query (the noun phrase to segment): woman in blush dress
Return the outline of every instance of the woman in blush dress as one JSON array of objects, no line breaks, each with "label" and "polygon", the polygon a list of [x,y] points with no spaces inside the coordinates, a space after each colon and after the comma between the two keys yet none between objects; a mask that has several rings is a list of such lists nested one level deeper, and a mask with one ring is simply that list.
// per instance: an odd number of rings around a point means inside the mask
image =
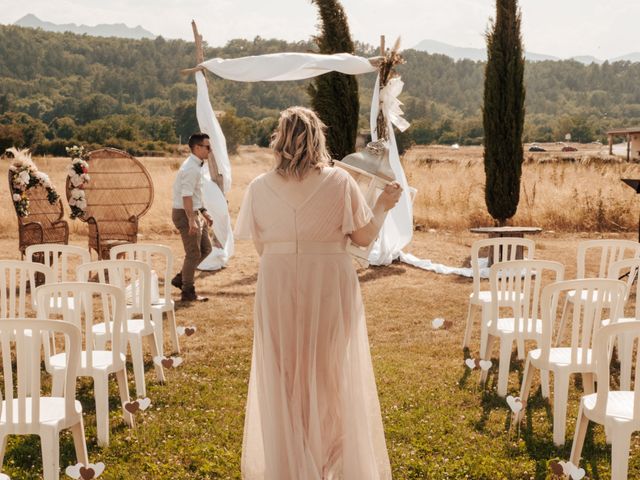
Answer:
[{"label": "woman in blush dress", "polygon": [[276,158],[276,169],[255,178],[246,190],[235,229],[237,239],[252,239],[260,256],[254,311],[254,340],[242,453],[242,475],[245,480],[357,480],[391,479],[391,473],[371,359],[359,283],[351,257],[344,249],[348,238],[358,245],[367,245],[375,239],[384,220],[385,212],[397,204],[402,188],[395,182],[388,184],[371,211],[355,181],[343,169],[330,167],[323,124],[312,110],[293,106],[282,113],[271,145]]}]

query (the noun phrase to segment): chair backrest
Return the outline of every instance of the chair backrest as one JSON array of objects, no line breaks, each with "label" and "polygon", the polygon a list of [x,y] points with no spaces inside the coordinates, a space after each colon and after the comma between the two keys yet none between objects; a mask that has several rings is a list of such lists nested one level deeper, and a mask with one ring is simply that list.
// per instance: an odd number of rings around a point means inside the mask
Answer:
[{"label": "chair backrest", "polygon": [[171,250],[168,246],[153,244],[128,244],[118,245],[111,248],[110,253],[112,259],[118,259],[119,254],[123,256],[125,260],[137,260],[147,263],[151,269],[154,269],[162,274],[163,282],[163,291],[160,296],[165,299],[171,299],[171,286],[170,281],[173,270],[173,255]]},{"label": "chair backrest", "polygon": [[53,273],[50,268],[42,264],[25,261],[9,260],[0,260],[0,318],[4,319],[9,318],[22,318],[31,316],[35,316],[35,295],[29,295],[29,290],[34,290],[37,283],[37,279],[42,281],[42,283],[49,283],[53,277]]},{"label": "chair backrest", "polygon": [[495,263],[499,262],[516,260],[519,253],[522,253],[522,259],[533,259],[535,252],[535,243],[533,240],[516,237],[497,237],[493,238],[483,239],[477,241],[472,244],[471,257],[471,265],[473,273],[473,281],[474,295],[478,296],[480,289],[480,277],[479,254],[481,249],[486,248],[491,249],[493,261]]},{"label": "chair backrest", "polygon": [[80,333],[77,327],[71,323],[53,320],[31,319],[19,318],[21,319],[0,319],[0,346],[2,358],[2,391],[4,403],[0,405],[6,409],[5,416],[8,433],[37,434],[40,420],[40,407],[41,385],[40,381],[41,347],[43,340],[62,333],[66,338],[64,343],[68,367],[65,374],[64,394],[65,411],[68,418],[75,414],[76,373],[80,362]]},{"label": "chair backrest", "polygon": [[[509,309],[514,320],[515,332],[532,335],[536,334],[536,326],[537,320],[542,318],[542,313],[540,307],[540,298],[543,285],[563,280],[564,272],[564,266],[558,262],[542,260],[517,260],[511,261],[494,263],[490,270],[490,287],[493,299],[502,299],[501,303],[494,301],[490,302],[490,319],[500,318],[500,307]],[[497,331],[497,321],[491,321],[491,332]]]},{"label": "chair backrest", "polygon": [[151,328],[151,316],[150,289],[151,269],[146,263],[135,260],[104,260],[80,265],[77,268],[77,275],[80,281],[87,281],[91,273],[97,273],[99,282],[114,285],[131,294],[127,296],[127,318],[129,319],[136,315],[141,315],[145,323],[145,328]]},{"label": "chair backrest", "polygon": [[[111,223],[110,229],[118,229],[118,222],[128,221],[132,217],[139,218],[148,211],[153,201],[153,182],[148,171],[140,161],[126,152],[112,148],[102,148],[88,153],[87,158],[88,168],[91,179],[84,187],[87,205],[85,215],[79,219],[85,221],[92,219],[100,223]],[[67,198],[69,198],[72,186],[67,178]]]},{"label": "chair backrest", "polygon": [[[54,224],[61,221],[64,215],[64,210],[61,198],[52,204],[48,201],[48,192],[44,186],[38,185],[28,189],[27,193],[29,201],[29,215],[25,217],[18,216],[18,222],[20,227],[29,223],[35,223],[40,224],[45,231],[54,228]],[[12,180],[13,172],[9,171],[9,188],[12,196],[15,192]]]},{"label": "chair backrest", "polygon": [[[557,335],[555,346],[571,348],[571,356],[570,360],[572,364],[590,364],[589,352],[593,347],[594,334],[600,329],[605,318],[609,318],[612,323],[616,322],[620,316],[623,308],[626,286],[624,282],[612,279],[596,279],[590,278],[555,282],[543,288],[541,300],[542,318],[542,338],[540,343],[542,363],[548,361],[553,335]],[[564,333],[565,327],[556,327],[556,319],[561,317],[558,307],[561,296],[571,294],[581,301],[574,302],[572,316],[567,319],[570,329],[568,339]]]},{"label": "chair backrest", "polygon": [[626,279],[626,284],[627,288],[625,296],[625,305],[628,305],[630,295],[633,290],[635,283],[635,294],[636,298],[635,305],[635,311],[634,315],[637,320],[640,320],[640,282],[638,276],[640,273],[640,258],[629,258],[627,259],[614,262],[609,265],[608,278],[615,279],[620,279],[624,275]]},{"label": "chair backrest", "polygon": [[576,278],[606,278],[609,272],[609,268],[612,263],[618,261],[628,258],[636,258],[640,257],[640,243],[631,240],[611,239],[600,239],[596,240],[589,240],[583,241],[578,244],[577,257],[577,269]]},{"label": "chair backrest", "polygon": [[[634,398],[633,415],[635,421],[640,420],[640,322],[621,322],[602,327],[598,332],[594,344],[594,355],[596,360],[597,388],[596,403],[594,407],[594,412],[599,418],[604,418],[607,408],[608,394],[612,389],[611,384],[610,365],[612,356],[610,354],[614,340],[624,338],[632,348],[626,349],[627,361],[631,362],[633,355],[633,350],[637,348],[633,383]],[[630,385],[630,379],[617,378],[613,383],[617,385]]]},{"label": "chair backrest", "polygon": [[[53,272],[52,282],[65,282],[75,280],[75,266],[79,264],[91,262],[90,252],[85,248],[73,245],[51,244],[38,244],[26,247],[25,254],[28,261],[34,261],[33,256],[43,259],[45,265],[49,266]],[[73,272],[73,278],[71,278],[71,272]]]},{"label": "chair backrest", "polygon": [[[81,333],[81,349],[86,352],[86,367],[90,370],[93,366],[93,357],[92,353],[95,349],[96,339],[92,328],[95,324],[104,322],[106,335],[112,342],[105,344],[104,350],[112,351],[112,361],[116,368],[121,367],[124,363],[120,355],[126,351],[126,301],[124,291],[119,287],[102,283],[88,282],[61,282],[38,287],[36,291],[39,318],[49,318],[58,313],[62,320],[76,325]],[[49,358],[56,353],[56,343],[44,342],[46,370],[50,370]]]}]

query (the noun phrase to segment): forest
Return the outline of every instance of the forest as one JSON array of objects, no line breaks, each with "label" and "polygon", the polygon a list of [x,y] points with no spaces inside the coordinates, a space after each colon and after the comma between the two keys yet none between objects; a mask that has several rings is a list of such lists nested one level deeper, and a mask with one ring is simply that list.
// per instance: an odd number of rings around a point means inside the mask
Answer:
[{"label": "forest", "polygon": [[[198,128],[195,113],[196,88],[193,76],[182,76],[178,70],[194,65],[194,46],[191,42],[161,38],[140,40],[95,37],[0,25],[0,152],[11,146],[28,147],[38,154],[63,155],[67,145],[79,143],[89,146],[113,146],[140,155],[172,151]],[[562,141],[567,133],[578,142],[604,141],[607,129],[640,125],[640,63],[621,62],[585,65],[575,61],[527,62],[525,70],[526,101],[525,142]],[[402,52],[407,62],[398,69],[406,86],[401,97],[406,118],[413,124],[398,140],[403,149],[412,144],[482,144],[483,133],[481,113],[484,63],[467,60],[455,61],[448,57],[409,49]],[[223,80],[209,74],[210,97],[232,151],[240,144],[267,145],[280,110],[294,104],[308,105],[307,81],[241,83]],[[257,37],[252,40],[238,39],[230,41],[223,47],[205,47],[205,58],[227,58],[288,51],[318,51],[312,40],[294,43]],[[361,113],[359,127],[366,132],[374,74],[359,76]],[[374,47],[358,43],[356,55],[376,56]]]}]

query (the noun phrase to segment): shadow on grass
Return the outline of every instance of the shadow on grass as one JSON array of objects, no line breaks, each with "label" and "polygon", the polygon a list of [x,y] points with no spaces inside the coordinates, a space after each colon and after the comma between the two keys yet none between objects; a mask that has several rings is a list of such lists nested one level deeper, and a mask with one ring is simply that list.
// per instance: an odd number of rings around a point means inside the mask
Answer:
[{"label": "shadow on grass", "polygon": [[406,268],[390,265],[392,266],[377,267],[373,267],[366,270],[365,273],[359,276],[359,280],[361,283],[370,281],[386,277],[393,276],[401,275],[406,273]]},{"label": "shadow on grass", "polygon": [[258,276],[256,272],[255,274],[247,276],[237,280],[221,285],[221,287],[241,286],[254,285],[256,284]]}]

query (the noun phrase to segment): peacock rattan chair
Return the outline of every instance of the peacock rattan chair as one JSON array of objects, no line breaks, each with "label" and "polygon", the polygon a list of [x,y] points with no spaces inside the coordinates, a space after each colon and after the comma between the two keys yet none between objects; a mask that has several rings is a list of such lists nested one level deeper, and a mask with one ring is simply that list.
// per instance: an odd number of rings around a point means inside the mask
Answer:
[{"label": "peacock rattan chair", "polygon": [[[68,244],[69,230],[67,221],[63,219],[64,210],[61,198],[52,205],[48,201],[46,188],[42,186],[35,186],[28,189],[29,207],[29,216],[21,217],[16,210],[18,222],[19,240],[19,250],[23,259],[27,246],[45,243]],[[8,171],[9,188],[12,198],[15,192],[12,183],[12,172]]]},{"label": "peacock rattan chair", "polygon": [[[99,259],[108,259],[110,250],[113,246],[128,243],[136,243],[137,239],[139,218],[148,211],[153,201],[153,184],[150,174],[140,161],[126,152],[112,148],[103,148],[91,152],[87,155],[88,171],[91,180],[83,187],[87,204],[84,216],[77,217],[88,224],[88,240],[89,248],[97,252]],[[66,192],[69,199],[72,186],[67,178]]]}]

